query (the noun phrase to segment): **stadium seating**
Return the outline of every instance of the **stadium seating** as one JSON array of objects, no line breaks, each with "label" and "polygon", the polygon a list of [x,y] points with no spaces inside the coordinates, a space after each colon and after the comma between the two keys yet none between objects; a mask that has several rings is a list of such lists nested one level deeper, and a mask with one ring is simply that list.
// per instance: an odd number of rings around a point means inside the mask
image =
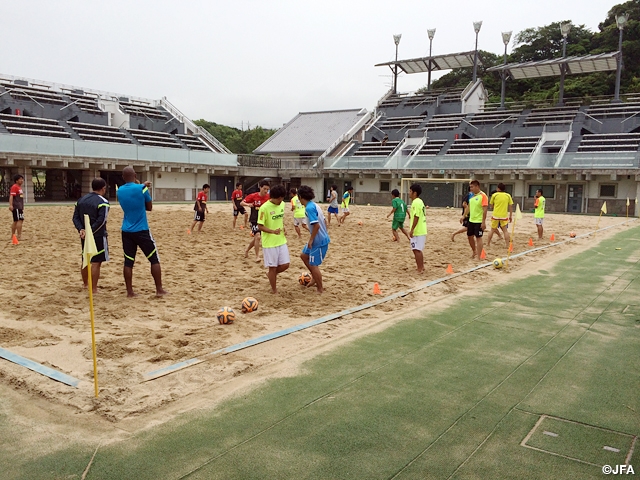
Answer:
[{"label": "stadium seating", "polygon": [[204,144],[202,140],[198,137],[193,135],[181,134],[174,135],[189,149],[193,150],[206,151],[211,151],[211,148]]},{"label": "stadium seating", "polygon": [[507,154],[528,154],[532,153],[540,140],[541,137],[537,136],[533,136],[531,137],[517,137],[513,139],[508,149]]},{"label": "stadium seating", "polygon": [[68,103],[63,98],[60,92],[53,91],[49,89],[23,85],[7,82],[0,82],[1,85],[8,91],[10,96],[16,99],[24,99],[32,101],[52,104],[64,105]]},{"label": "stadium seating", "polygon": [[529,127],[536,126],[542,126],[548,123],[570,123],[574,120],[580,108],[576,106],[565,106],[563,107],[550,107],[533,109],[526,118],[523,125]]},{"label": "stadium seating", "polygon": [[118,128],[109,126],[76,122],[69,121],[67,122],[70,126],[83,140],[94,141],[118,143],[132,143],[132,139],[125,133]]},{"label": "stadium seating", "polygon": [[589,116],[600,119],[604,118],[619,117],[625,117],[640,114],[640,103],[636,102],[627,102],[629,103],[592,105],[585,111]]},{"label": "stadium seating", "polygon": [[506,139],[499,137],[501,138],[478,138],[456,139],[446,152],[447,155],[455,155],[496,154]]},{"label": "stadium seating", "polygon": [[401,130],[407,128],[413,128],[417,127],[425,120],[426,116],[413,116],[391,117],[386,117],[382,119],[376,126],[382,131],[389,130]]},{"label": "stadium seating", "polygon": [[395,141],[390,141],[383,145],[379,142],[364,142],[352,156],[380,157],[386,157],[390,155],[393,151],[398,146],[399,142]]},{"label": "stadium seating", "polygon": [[98,106],[97,97],[84,94],[85,93],[66,92],[65,95],[69,97],[72,103],[78,106],[82,110],[89,113],[98,114],[105,114]]},{"label": "stadium seating", "polygon": [[143,117],[147,117],[151,119],[156,119],[167,120],[167,117],[163,110],[158,108],[153,107],[147,104],[131,102],[123,99],[119,99],[119,104],[121,109],[127,113],[131,115]]},{"label": "stadium seating", "polygon": [[454,113],[456,114],[436,114],[429,120],[425,126],[429,131],[434,130],[455,130],[466,116],[466,114]]},{"label": "stadium seating", "polygon": [[417,155],[420,156],[431,156],[438,155],[448,140],[444,139],[429,139],[426,143],[420,150]]},{"label": "stadium seating", "polygon": [[127,130],[141,145],[148,146],[152,146],[174,148],[182,148],[182,146],[178,140],[169,133],[146,130],[134,129],[129,129]]},{"label": "stadium seating", "polygon": [[0,122],[6,129],[9,133],[23,135],[51,136],[52,137],[69,138],[70,134],[65,129],[58,121],[48,119],[17,115],[4,114],[0,114]]},{"label": "stadium seating", "polygon": [[637,152],[640,146],[640,133],[613,133],[611,134],[587,134],[583,135],[578,149],[578,153],[588,152],[592,153],[597,152]]},{"label": "stadium seating", "polygon": [[467,120],[470,123],[474,125],[478,125],[506,123],[515,123],[518,119],[521,113],[521,110],[505,110],[501,111],[496,111],[477,113]]}]

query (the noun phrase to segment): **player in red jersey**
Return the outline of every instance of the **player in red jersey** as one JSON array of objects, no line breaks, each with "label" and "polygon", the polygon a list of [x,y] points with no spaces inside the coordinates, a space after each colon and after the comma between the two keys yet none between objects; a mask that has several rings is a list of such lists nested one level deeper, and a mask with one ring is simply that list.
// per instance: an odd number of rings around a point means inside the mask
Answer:
[{"label": "player in red jersey", "polygon": [[196,201],[194,207],[195,214],[193,223],[191,227],[190,231],[194,231],[194,226],[195,228],[197,222],[199,224],[197,232],[201,231],[203,224],[205,220],[205,211],[208,215],[209,211],[207,206],[208,194],[210,190],[210,185],[204,184],[201,191],[198,193]]},{"label": "player in red jersey", "polygon": [[236,226],[237,216],[240,214],[244,215],[244,225],[239,228],[247,228],[248,214],[245,209],[245,207],[241,204],[243,197],[243,185],[239,181],[236,185],[236,189],[232,192],[231,199],[232,204],[233,208],[233,228],[237,227]]},{"label": "player in red jersey", "polygon": [[249,195],[241,202],[241,206],[251,208],[250,223],[253,237],[245,252],[245,257],[246,259],[252,247],[255,248],[256,262],[260,262],[259,249],[260,249],[261,241],[260,230],[258,226],[258,212],[262,204],[266,203],[270,198],[269,194],[270,184],[268,180],[263,180],[259,182],[260,191]]},{"label": "player in red jersey", "polygon": [[24,219],[24,193],[22,187],[25,178],[19,174],[13,176],[14,183],[10,190],[9,205],[9,209],[12,213],[13,219],[11,230],[12,238],[15,234],[19,241],[21,238],[22,227]]}]

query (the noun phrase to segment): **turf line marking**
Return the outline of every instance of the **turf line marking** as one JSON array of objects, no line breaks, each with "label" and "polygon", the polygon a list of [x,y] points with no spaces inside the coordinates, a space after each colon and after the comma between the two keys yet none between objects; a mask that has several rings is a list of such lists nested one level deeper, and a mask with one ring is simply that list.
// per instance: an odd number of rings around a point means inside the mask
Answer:
[{"label": "turf line marking", "polygon": [[100,441],[96,447],[96,448],[89,462],[82,475],[81,480],[85,480],[88,474],[94,460],[99,448],[100,448],[102,441]]},{"label": "turf line marking", "polygon": [[634,436],[630,449],[626,458],[625,459],[625,464],[628,465],[630,464],[631,457],[632,457],[637,439],[637,436]]},{"label": "turf line marking", "polygon": [[[414,463],[454,427],[470,412],[474,409],[503,384],[525,364],[543,350],[601,296],[608,291],[611,286],[630,270],[635,267],[637,262],[619,275],[610,285],[606,287],[600,292],[579,312],[571,319],[543,345],[535,352],[518,365],[513,371],[473,405],[468,410],[464,412],[444,431],[423,450],[397,472],[391,479],[398,477],[401,473]],[[489,439],[504,420],[522,401],[528,397],[531,393],[540,383],[542,378],[529,392],[500,419],[486,437],[454,471],[448,478],[449,479],[455,475],[458,470],[464,466],[467,462]],[[557,361],[543,377],[543,380],[551,369],[555,367]],[[576,342],[590,330],[590,326]],[[599,319],[602,313],[594,320],[594,324]],[[623,291],[634,281],[632,280]],[[619,292],[617,299],[622,292]],[[613,303],[613,299],[609,304]]]},{"label": "turf line marking", "polygon": [[70,386],[77,388],[80,381],[77,379],[61,372],[21,356],[0,347],[0,357],[18,365],[25,367],[35,372]]},{"label": "turf line marking", "polygon": [[558,437],[559,435],[555,433],[548,431],[543,431],[543,434],[549,436],[554,437]]},{"label": "turf line marking", "polygon": [[548,418],[546,414],[542,414],[539,418],[534,426],[525,437],[520,444],[521,446],[525,446],[528,441],[533,434],[544,420],[544,419]]},{"label": "turf line marking", "polygon": [[608,446],[605,445],[603,448],[605,450],[610,451],[615,453],[619,453],[620,451],[620,449]]},{"label": "turf line marking", "polygon": [[235,449],[254,439],[307,408],[324,399],[329,397],[369,375],[378,371],[427,347],[452,334],[466,326],[476,321],[477,319],[492,313],[505,306],[503,304],[478,315],[467,322],[440,336],[435,338],[430,341],[399,357],[395,360],[387,362],[361,374],[345,383],[322,395],[310,401],[301,407],[248,438],[207,460],[205,462],[178,478],[178,480],[181,480],[192,474]]},{"label": "turf line marking", "polygon": [[[373,307],[427,288],[493,265],[491,261],[477,266],[465,271],[456,273],[420,284],[408,290],[395,293],[374,301],[354,307],[301,324],[255,338],[205,354],[202,359],[194,358],[144,374],[143,383],[205,361],[216,355],[230,353],[291,334],[359,311]],[[591,232],[583,234],[571,239],[528,250],[511,256],[510,258],[515,258],[552,247],[561,245],[592,234],[622,225],[638,219],[632,219]]]}]

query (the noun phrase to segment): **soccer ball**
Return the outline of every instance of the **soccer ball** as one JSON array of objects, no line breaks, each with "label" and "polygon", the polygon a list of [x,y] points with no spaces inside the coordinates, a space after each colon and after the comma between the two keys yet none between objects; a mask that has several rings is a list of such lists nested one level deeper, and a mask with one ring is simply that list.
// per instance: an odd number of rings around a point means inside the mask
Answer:
[{"label": "soccer ball", "polygon": [[503,268],[504,264],[503,260],[501,258],[497,258],[492,262],[494,267],[494,268],[498,269]]},{"label": "soccer ball", "polygon": [[576,237],[576,233],[572,231],[572,232],[569,233],[570,238],[574,238]]},{"label": "soccer ball", "polygon": [[233,309],[229,307],[222,307],[217,313],[217,318],[220,324],[232,324],[235,319],[235,313]]},{"label": "soccer ball", "polygon": [[242,306],[241,308],[243,313],[247,313],[256,311],[258,308],[258,300],[253,297],[246,297],[242,302]]},{"label": "soccer ball", "polygon": [[312,277],[310,273],[305,272],[300,275],[298,280],[300,285],[305,286],[309,285],[312,281]]},{"label": "soccer ball", "polygon": [[358,225],[362,226],[363,224],[363,222],[362,221],[358,221]]}]

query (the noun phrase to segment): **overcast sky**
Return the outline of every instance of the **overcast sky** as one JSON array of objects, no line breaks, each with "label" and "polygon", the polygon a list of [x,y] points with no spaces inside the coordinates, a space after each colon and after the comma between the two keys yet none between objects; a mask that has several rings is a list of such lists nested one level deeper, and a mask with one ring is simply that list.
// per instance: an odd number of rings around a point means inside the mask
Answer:
[{"label": "overcast sky", "polygon": [[[612,6],[623,2],[611,0],[389,0],[333,0],[315,1],[293,0],[193,0],[185,2],[164,0],[21,0],[2,3],[0,73],[153,99],[165,96],[192,120],[201,118],[240,128],[243,122],[277,129],[300,112],[364,107],[371,110],[391,85],[390,69],[373,65],[394,59],[395,51],[392,34],[402,34],[398,58],[413,58],[428,55],[427,28],[437,28],[433,46],[434,55],[474,50],[475,35],[472,21],[483,20],[478,48],[496,53],[504,51],[500,32],[536,27],[567,20],[595,31]],[[411,92],[427,83],[426,73],[400,77],[397,90]]]}]

